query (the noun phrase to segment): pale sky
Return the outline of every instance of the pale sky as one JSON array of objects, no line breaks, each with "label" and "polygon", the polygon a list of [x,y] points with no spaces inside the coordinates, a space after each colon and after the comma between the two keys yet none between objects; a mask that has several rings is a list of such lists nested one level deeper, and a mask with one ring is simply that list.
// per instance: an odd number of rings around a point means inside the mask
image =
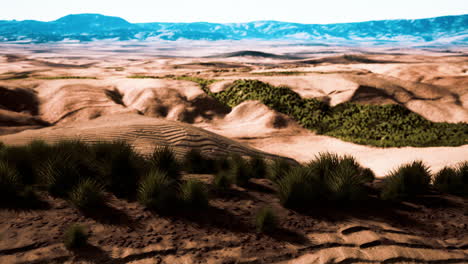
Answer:
[{"label": "pale sky", "polygon": [[468,14],[468,0],[169,0],[165,1],[157,0],[0,0],[0,20],[22,20],[29,19],[45,21],[55,20],[67,14],[88,13],[96,13],[121,17],[131,22],[197,22],[201,21],[226,23],[227,22],[246,22],[260,20],[274,20],[290,22],[311,23],[319,24],[405,18],[412,19],[448,15]]}]

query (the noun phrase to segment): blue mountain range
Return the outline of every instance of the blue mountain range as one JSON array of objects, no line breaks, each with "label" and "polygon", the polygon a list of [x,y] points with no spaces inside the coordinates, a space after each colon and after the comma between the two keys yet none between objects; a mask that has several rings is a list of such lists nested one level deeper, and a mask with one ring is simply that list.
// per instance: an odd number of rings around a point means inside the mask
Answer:
[{"label": "blue mountain range", "polygon": [[387,20],[352,23],[326,24],[305,24],[274,21],[258,21],[246,23],[210,23],[206,22],[184,23],[131,23],[121,18],[96,14],[77,14],[66,16],[54,21],[46,22],[30,20],[21,21],[9,20],[0,20],[0,42],[32,42],[37,43],[69,40],[88,41],[110,39],[123,41],[130,40],[140,40],[144,41],[157,40],[178,40],[182,39],[195,40],[289,40],[311,42],[336,43],[374,43],[378,44],[405,43],[437,43],[453,45],[468,45],[468,15],[448,16],[423,19],[407,20]]}]

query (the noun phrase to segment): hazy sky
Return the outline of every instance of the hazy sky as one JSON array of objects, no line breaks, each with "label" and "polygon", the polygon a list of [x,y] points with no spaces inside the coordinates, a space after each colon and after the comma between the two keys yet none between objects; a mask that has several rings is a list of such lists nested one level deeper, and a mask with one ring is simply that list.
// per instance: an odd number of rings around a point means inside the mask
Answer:
[{"label": "hazy sky", "polygon": [[219,22],[245,22],[259,20],[274,20],[307,23],[331,23],[403,18],[421,18],[446,15],[468,14],[468,0],[278,0],[139,0],[0,0],[1,4],[0,13],[0,20],[9,20],[14,19],[21,20],[30,19],[46,21],[51,21],[68,14],[85,13],[97,13],[121,17],[131,22],[192,22],[196,21]]}]

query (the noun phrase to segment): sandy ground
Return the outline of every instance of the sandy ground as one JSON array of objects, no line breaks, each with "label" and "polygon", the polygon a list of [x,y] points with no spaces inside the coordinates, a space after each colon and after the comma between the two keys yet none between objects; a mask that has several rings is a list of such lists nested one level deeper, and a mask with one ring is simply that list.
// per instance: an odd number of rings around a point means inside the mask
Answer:
[{"label": "sandy ground", "polygon": [[[183,75],[221,80],[209,88],[218,92],[237,79],[257,79],[276,85],[286,85],[304,97],[318,97],[333,105],[348,101],[373,104],[391,103],[400,104],[435,122],[468,122],[468,52],[462,48],[446,49],[414,49],[321,47],[258,43],[257,49],[283,55],[258,57],[241,51],[234,56],[225,53],[247,49],[248,43],[213,48],[206,43],[199,43],[189,48],[167,43],[157,45],[130,43],[118,47],[111,43],[100,42],[92,44],[20,45],[2,44],[0,56],[0,141],[9,144],[23,144],[36,138],[53,141],[63,138],[79,138],[86,141],[128,139],[140,152],[147,152],[157,145],[172,145],[180,156],[191,148],[200,148],[204,153],[215,155],[234,151],[245,155],[264,155],[269,158],[287,157],[300,162],[307,162],[320,152],[333,152],[352,155],[364,166],[369,167],[380,177],[402,163],[419,159],[430,165],[432,172],[468,159],[468,146],[419,148],[378,148],[354,144],[308,131],[289,118],[270,109],[258,102],[248,101],[230,110],[205,94],[195,82],[167,79],[133,79],[127,77],[134,75],[150,76]],[[454,207],[441,209],[432,204],[419,201],[408,206],[413,209],[390,208],[388,214],[370,219],[355,215],[334,220],[317,218],[321,213],[314,212],[312,217],[281,209],[267,182],[259,182],[254,190],[239,190],[230,197],[218,197],[212,202],[213,211],[204,218],[198,215],[173,217],[153,216],[135,204],[114,200],[109,209],[121,217],[118,223],[108,223],[97,217],[84,217],[63,202],[47,197],[43,199],[55,210],[0,211],[0,230],[3,238],[0,243],[0,263],[94,262],[103,263],[221,263],[442,263],[465,263],[467,256],[467,225],[465,200],[453,200]],[[93,231],[92,246],[84,256],[74,255],[64,249],[58,238],[67,224],[76,221],[86,223]],[[274,206],[283,217],[283,231],[278,236],[256,235],[252,231],[251,220],[254,211],[268,201],[274,201]],[[239,218],[238,225],[223,230],[227,217]],[[380,214],[370,204],[368,215]],[[404,217],[404,224],[393,218],[392,214]],[[68,76],[88,79],[60,79]]]}]

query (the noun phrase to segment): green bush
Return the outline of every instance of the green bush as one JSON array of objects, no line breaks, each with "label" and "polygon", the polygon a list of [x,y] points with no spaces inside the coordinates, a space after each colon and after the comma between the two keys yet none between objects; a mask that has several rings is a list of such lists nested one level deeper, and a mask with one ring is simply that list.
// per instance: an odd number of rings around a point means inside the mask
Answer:
[{"label": "green bush", "polygon": [[230,163],[228,173],[229,173],[229,177],[232,181],[234,183],[239,186],[244,187],[247,185],[252,176],[253,175],[250,167],[247,161],[239,155],[232,155],[230,158]]},{"label": "green bush", "polygon": [[[256,80],[237,80],[229,87],[223,91],[214,94],[206,87],[210,80],[203,80],[195,80],[208,95],[212,96],[229,107],[233,107],[247,100],[259,100],[268,107],[291,117],[304,127],[315,131],[319,133],[332,136],[355,143],[386,147],[414,146],[418,147],[433,146],[457,146],[467,144],[468,140],[468,124],[464,123],[453,124],[449,123],[434,123],[398,104],[384,105],[374,105],[350,103],[345,103],[332,107],[323,102],[313,98],[305,99],[287,87],[278,87]],[[189,81],[194,78],[185,78]]]},{"label": "green bush", "polygon": [[276,183],[284,177],[293,167],[290,163],[283,159],[275,159],[272,164],[268,167],[268,177],[272,182]]},{"label": "green bush", "polygon": [[167,172],[163,172],[156,170],[152,170],[148,174],[141,182],[138,189],[138,199],[141,204],[150,209],[159,210],[167,210],[172,208],[177,201],[177,184],[173,178],[167,176]]},{"label": "green bush", "polygon": [[214,172],[216,168],[215,167],[215,161],[212,159],[205,157],[201,154],[199,150],[195,149],[191,149],[191,150],[187,152],[184,156],[183,162],[185,170],[189,173],[204,174],[209,174]]},{"label": "green bush", "polygon": [[464,162],[460,164],[455,168],[445,167],[434,176],[434,187],[442,192],[453,194],[453,195],[468,196],[468,178],[467,174],[468,170],[468,162]]},{"label": "green bush", "polygon": [[16,168],[3,161],[0,161],[0,202],[10,202],[18,197],[22,188],[18,175]]},{"label": "green bush", "polygon": [[87,211],[101,207],[106,204],[106,199],[103,187],[96,181],[92,179],[85,179],[76,186],[72,191],[70,195],[70,200],[74,206],[83,211]]},{"label": "green bush", "polygon": [[288,208],[292,208],[301,209],[309,207],[312,204],[316,204],[321,197],[322,197],[323,187],[317,176],[313,174],[311,170],[306,167],[297,167],[288,171],[277,183],[277,193],[282,205]]},{"label": "green bush", "polygon": [[166,146],[162,147],[156,147],[151,155],[149,160],[153,169],[163,172],[167,173],[167,176],[173,179],[179,180],[181,175],[180,173],[181,165],[177,159],[172,149]]},{"label": "green bush", "polygon": [[277,217],[272,209],[268,207],[263,207],[265,208],[260,209],[256,215],[255,220],[255,224],[257,232],[269,232],[273,231],[277,228],[278,224],[278,217]]},{"label": "green bush", "polygon": [[105,185],[106,189],[121,198],[132,198],[136,193],[138,183],[143,175],[145,174],[147,165],[143,157],[136,153],[131,145],[123,141],[116,141],[112,142],[100,142],[96,143],[91,146],[98,164],[100,173],[100,181]]},{"label": "green bush", "polygon": [[208,197],[208,193],[203,183],[197,180],[192,180],[192,179],[185,182],[181,185],[180,195],[181,200],[187,208],[195,209],[204,208],[208,207],[209,201]]},{"label": "green bush", "polygon": [[267,167],[267,165],[265,161],[262,157],[258,156],[254,156],[248,161],[248,165],[250,168],[252,175],[253,178],[267,178],[268,174]]},{"label": "green bush", "polygon": [[87,243],[88,237],[86,230],[81,225],[75,224],[67,228],[64,234],[63,242],[66,248],[70,250],[76,249],[84,247]]},{"label": "green bush", "polygon": [[384,180],[384,185],[381,194],[381,198],[385,200],[400,200],[417,195],[422,194],[428,191],[430,186],[431,177],[429,169],[422,161],[415,161],[411,163],[405,164],[392,171]]},{"label": "green bush", "polygon": [[228,172],[226,171],[219,171],[215,176],[213,180],[213,184],[217,190],[222,192],[225,191],[229,189],[232,182],[232,181]]},{"label": "green bush", "polygon": [[24,184],[33,184],[36,180],[34,164],[35,164],[34,160],[35,156],[31,153],[27,147],[19,146],[6,146],[0,154],[1,155],[0,159],[6,162],[17,171],[18,181]]}]

